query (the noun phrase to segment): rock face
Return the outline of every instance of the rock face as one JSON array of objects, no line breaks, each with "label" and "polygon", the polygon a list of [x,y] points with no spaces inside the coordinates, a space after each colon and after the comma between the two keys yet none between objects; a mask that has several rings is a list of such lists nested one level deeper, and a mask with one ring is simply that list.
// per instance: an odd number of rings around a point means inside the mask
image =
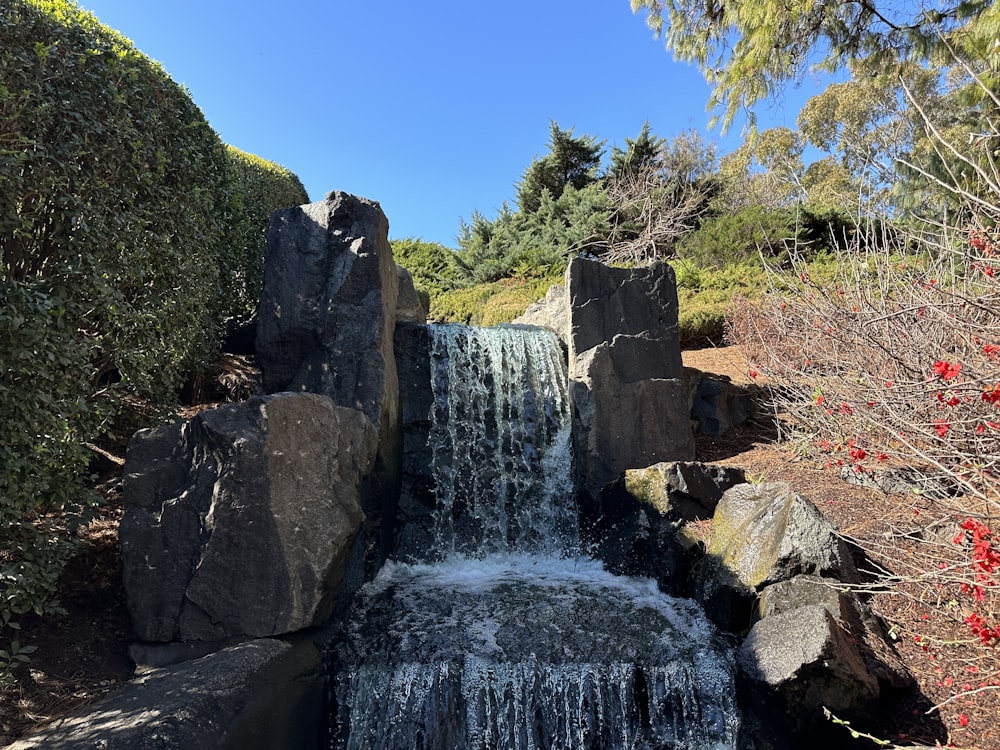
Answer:
[{"label": "rock face", "polygon": [[398,389],[392,341],[396,318],[399,277],[388,240],[388,222],[377,203],[341,192],[332,192],[321,202],[275,212],[268,223],[264,286],[259,312],[257,351],[264,392],[305,391],[329,396],[338,405],[361,410],[378,429],[383,439],[399,425]]},{"label": "rock face", "polygon": [[567,271],[569,306],[569,364],[574,417],[574,442],[585,489],[593,498],[627,469],[646,466],[662,461],[694,459],[694,443],[690,420],[690,402],[683,375],[678,335],[676,282],[672,268],[661,262],[637,269],[617,269],[584,258],[574,258]]},{"label": "rock face", "polygon": [[398,291],[396,318],[397,323],[415,323],[422,324],[426,322],[427,312],[415,288],[411,274],[406,268],[397,265]]},{"label": "rock face", "polygon": [[685,368],[685,374],[692,395],[691,418],[698,433],[719,437],[733,427],[742,425],[753,416],[755,409],[755,399],[750,390],[735,385],[726,377],[707,374],[693,368]]},{"label": "rock face", "polygon": [[843,748],[846,736],[838,734],[831,738],[831,728],[824,718],[823,709],[827,708],[840,718],[848,718],[854,722],[875,712],[880,694],[880,684],[869,671],[852,638],[841,626],[827,607],[817,604],[800,607],[785,613],[771,616],[757,622],[738,651],[738,663],[745,702],[754,712],[758,726],[756,736],[759,747],[768,748],[801,747],[805,741],[812,747]]},{"label": "rock face", "polygon": [[243,643],[183,664],[150,671],[113,694],[9,746],[10,750],[139,750],[270,750],[274,748],[294,748],[318,750],[322,747],[324,688],[321,654],[314,644],[306,640],[291,644],[272,638]]},{"label": "rock face", "polygon": [[585,503],[581,511],[581,526],[587,544],[611,571],[620,574],[655,578],[661,589],[674,595],[686,596],[692,565],[701,557],[702,541],[689,522],[709,520],[724,491],[745,481],[744,472],[738,468],[692,462],[665,462],[643,469],[630,469],[625,472],[624,480],[607,486],[594,503]]},{"label": "rock face", "polygon": [[124,581],[128,606],[138,638],[149,641],[218,640],[233,636],[267,636],[292,632],[320,622],[330,614],[331,598],[341,579],[363,516],[357,486],[375,461],[376,431],[362,412],[336,406],[329,398],[311,394],[278,394],[204,412],[186,423],[136,433],[128,449],[124,485],[126,511],[120,527]]},{"label": "rock face", "polygon": [[550,329],[568,346],[569,342],[569,310],[566,285],[556,284],[549,288],[544,298],[531,304],[522,315],[512,320],[513,324],[533,325]]},{"label": "rock face", "polygon": [[[780,482],[760,485],[738,484],[726,490],[714,510],[711,534],[703,556],[691,566],[689,594],[702,603],[708,616],[720,627],[733,633],[749,632],[738,652],[740,699],[759,750],[783,750],[790,747],[842,748],[846,733],[831,732],[824,708],[859,727],[878,714],[884,697],[910,679],[885,638],[880,624],[857,596],[844,588],[859,579],[847,545],[811,502]],[[633,479],[636,494],[649,483],[648,472]]]},{"label": "rock face", "polygon": [[388,222],[377,202],[334,191],[321,202],[274,212],[268,224],[264,284],[259,313],[257,351],[264,392],[305,391],[329,396],[336,405],[361,410],[378,431],[377,459],[361,490],[362,506],[367,519],[348,576],[353,588],[372,575],[386,558],[394,535],[395,501],[399,491],[401,442],[398,382],[393,346],[400,278],[388,239]]}]

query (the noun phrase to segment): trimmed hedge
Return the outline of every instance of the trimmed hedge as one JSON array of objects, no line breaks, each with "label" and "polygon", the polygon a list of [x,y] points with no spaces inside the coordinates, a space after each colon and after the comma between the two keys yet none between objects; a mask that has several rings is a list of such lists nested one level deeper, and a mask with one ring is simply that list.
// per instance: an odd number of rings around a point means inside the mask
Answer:
[{"label": "trimmed hedge", "polygon": [[244,218],[237,246],[243,250],[241,260],[230,269],[227,285],[234,292],[228,306],[230,314],[239,319],[249,317],[256,310],[262,289],[264,260],[266,253],[266,226],[271,213],[276,209],[301,205],[309,202],[309,197],[299,178],[289,170],[275,163],[242,151],[232,146],[226,146],[241,200]]},{"label": "trimmed hedge", "polygon": [[245,314],[259,293],[263,247],[263,223],[272,209],[308,201],[300,182],[286,170],[225,147],[188,94],[160,66],[137,51],[128,40],[67,0],[2,0],[0,16],[0,432],[0,630],[17,612],[45,609],[47,593],[25,589],[42,576],[33,566],[64,556],[46,553],[52,540],[30,524],[43,513],[83,508],[89,452],[84,444],[102,434],[121,394],[134,394],[168,404],[187,375],[205,366],[217,350],[223,322]]}]

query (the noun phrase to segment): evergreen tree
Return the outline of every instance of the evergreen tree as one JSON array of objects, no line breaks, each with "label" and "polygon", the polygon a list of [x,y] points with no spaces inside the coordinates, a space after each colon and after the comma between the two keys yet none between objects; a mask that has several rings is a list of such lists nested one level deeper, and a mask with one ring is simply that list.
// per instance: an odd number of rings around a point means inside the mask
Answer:
[{"label": "evergreen tree", "polygon": [[630,0],[633,11],[648,10],[647,21],[679,60],[696,63],[714,89],[708,106],[721,108],[724,127],[729,125],[736,114],[775,94],[786,82],[803,78],[817,54],[824,54],[823,66],[833,70],[852,60],[864,60],[870,72],[891,72],[902,60],[929,60],[943,53],[980,54],[986,44],[992,50],[1000,16],[992,0],[944,0],[930,8],[917,1],[851,0],[704,0]]},{"label": "evergreen tree", "polygon": [[598,170],[603,153],[603,143],[587,135],[574,138],[572,129],[563,130],[553,121],[550,125],[549,153],[540,159],[536,158],[528,168],[518,186],[517,202],[521,212],[535,212],[541,204],[542,195],[546,190],[553,199],[558,199],[568,185],[580,190],[598,179]]},{"label": "evergreen tree", "polygon": [[637,174],[645,168],[650,166],[657,170],[662,163],[662,152],[666,143],[665,139],[657,137],[652,133],[648,120],[635,140],[626,138],[626,149],[621,149],[615,145],[612,149],[611,163],[608,173],[609,177],[614,178]]}]

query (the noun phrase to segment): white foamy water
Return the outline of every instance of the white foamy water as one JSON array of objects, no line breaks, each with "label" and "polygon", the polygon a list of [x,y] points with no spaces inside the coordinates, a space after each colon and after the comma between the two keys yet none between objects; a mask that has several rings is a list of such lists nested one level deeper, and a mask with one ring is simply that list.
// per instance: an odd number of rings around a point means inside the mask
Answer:
[{"label": "white foamy water", "polygon": [[662,595],[652,580],[611,575],[595,560],[580,556],[572,489],[570,413],[562,353],[555,335],[538,330],[435,327],[432,331],[433,410],[431,435],[438,506],[435,515],[435,544],[425,563],[388,562],[376,578],[360,590],[344,639],[332,655],[333,731],[331,747],[341,750],[653,750],[734,750],[739,732],[730,654],[696,604]]}]

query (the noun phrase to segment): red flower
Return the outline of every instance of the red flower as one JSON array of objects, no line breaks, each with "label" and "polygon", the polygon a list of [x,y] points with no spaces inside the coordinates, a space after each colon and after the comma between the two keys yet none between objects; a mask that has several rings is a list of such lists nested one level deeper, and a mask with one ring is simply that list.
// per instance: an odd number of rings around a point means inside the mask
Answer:
[{"label": "red flower", "polygon": [[968,716],[964,712],[959,715],[959,721],[960,725],[964,727],[968,726],[969,722]]},{"label": "red flower", "polygon": [[946,381],[954,380],[959,374],[962,367],[961,363],[955,363],[953,364],[946,361],[936,361],[933,366],[935,374],[939,376]]},{"label": "red flower", "polygon": [[950,428],[950,424],[944,420],[936,420],[933,426],[939,437],[944,438]]}]

